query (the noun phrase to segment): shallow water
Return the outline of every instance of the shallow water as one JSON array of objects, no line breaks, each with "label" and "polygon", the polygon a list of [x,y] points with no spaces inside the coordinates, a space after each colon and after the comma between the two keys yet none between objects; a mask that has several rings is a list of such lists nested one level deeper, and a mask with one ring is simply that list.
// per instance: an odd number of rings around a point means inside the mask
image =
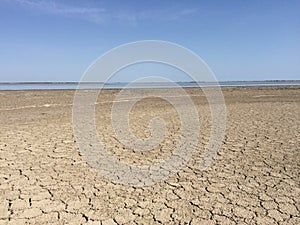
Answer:
[{"label": "shallow water", "polygon": [[[294,81],[228,81],[216,83],[202,82],[197,83],[195,82],[179,82],[176,84],[182,87],[194,87],[219,86],[279,86],[291,86],[300,85],[300,80],[296,80]],[[78,88],[78,83],[74,82],[50,83],[52,82],[43,83],[45,82],[27,83],[0,83],[0,90],[49,90],[53,89],[58,90],[63,90],[65,89],[74,90]],[[177,86],[173,83],[140,83],[130,84],[130,87],[128,87],[128,83],[105,83],[107,84],[99,83],[85,83],[80,85],[80,88],[85,89],[96,89],[100,88],[109,89],[132,88],[173,88]]]}]

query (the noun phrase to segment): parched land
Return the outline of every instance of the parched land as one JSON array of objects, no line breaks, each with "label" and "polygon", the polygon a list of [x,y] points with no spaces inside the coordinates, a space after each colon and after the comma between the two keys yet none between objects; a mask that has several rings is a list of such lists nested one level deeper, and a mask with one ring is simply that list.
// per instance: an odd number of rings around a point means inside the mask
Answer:
[{"label": "parched land", "polygon": [[[73,133],[72,118],[73,91],[0,91],[0,224],[162,224],[189,224],[193,225],[204,224],[300,224],[300,86],[293,87],[223,87],[227,110],[227,121],[225,137],[219,153],[211,166],[205,172],[199,169],[205,147],[210,138],[211,122],[210,108],[202,91],[194,88],[185,89],[191,96],[198,111],[201,124],[198,144],[192,158],[182,169],[165,180],[151,186],[137,187],[114,183],[90,167],[79,150]],[[136,165],[148,165],[162,161],[171,154],[180,138],[180,119],[173,106],[164,100],[157,98],[148,98],[136,103],[130,114],[130,125],[133,132],[138,138],[146,138],[150,135],[148,125],[152,117],[159,117],[165,120],[167,134],[161,144],[150,151],[137,151],[127,148],[116,138],[111,123],[111,107],[119,90],[104,90],[97,100],[95,118],[97,131],[108,152],[121,162]],[[189,109],[182,101],[182,105],[188,113]]]}]

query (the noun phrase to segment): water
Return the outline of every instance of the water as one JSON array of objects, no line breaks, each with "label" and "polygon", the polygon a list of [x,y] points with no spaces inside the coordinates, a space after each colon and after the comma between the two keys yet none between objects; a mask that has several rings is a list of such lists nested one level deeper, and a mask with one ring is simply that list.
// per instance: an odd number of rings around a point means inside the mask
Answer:
[{"label": "water", "polygon": [[[78,88],[78,84],[74,82],[58,83],[53,83],[49,82],[45,83],[42,82],[38,83],[0,83],[0,90],[66,90],[74,90]],[[296,86],[300,85],[300,80],[290,81],[232,81],[219,82],[219,86]],[[129,83],[109,83],[104,85],[104,87],[102,83],[88,83],[80,85],[84,89],[97,89],[102,87],[105,89],[116,89],[125,88]],[[131,86],[130,88],[171,88],[176,86],[172,83],[139,83]],[[179,82],[178,85],[182,87],[199,87],[197,83],[193,82]],[[200,87],[205,87],[216,86],[216,83],[211,83],[199,82]]]}]

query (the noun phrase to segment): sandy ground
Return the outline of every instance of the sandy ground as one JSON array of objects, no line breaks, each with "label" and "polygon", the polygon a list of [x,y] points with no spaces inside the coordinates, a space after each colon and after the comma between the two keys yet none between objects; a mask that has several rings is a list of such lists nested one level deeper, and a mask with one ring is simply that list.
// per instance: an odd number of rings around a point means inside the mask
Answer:
[{"label": "sandy ground", "polygon": [[[300,224],[300,150],[299,146],[300,134],[300,87],[229,87],[223,88],[227,109],[227,129],[221,150],[210,168],[204,172],[198,169],[204,150],[210,136],[211,122],[209,106],[203,93],[197,89],[186,89],[192,96],[200,116],[201,126],[199,141],[194,156],[184,168],[164,181],[148,187],[134,187],[113,183],[101,176],[87,164],[77,147],[73,133],[72,122],[72,106],[74,91],[0,91],[0,224],[179,224]],[[131,127],[136,136],[144,138],[149,136],[148,123],[154,115],[165,119],[167,129],[166,138],[159,146],[148,152],[133,151],[124,147],[115,137],[111,125],[110,110],[117,90],[106,90],[98,99],[96,110],[96,123],[99,134],[109,152],[121,161],[129,164],[146,165],[163,160],[166,156],[170,155],[180,136],[177,132],[181,124],[175,109],[165,101],[157,98],[148,98],[137,103],[130,114]]]}]

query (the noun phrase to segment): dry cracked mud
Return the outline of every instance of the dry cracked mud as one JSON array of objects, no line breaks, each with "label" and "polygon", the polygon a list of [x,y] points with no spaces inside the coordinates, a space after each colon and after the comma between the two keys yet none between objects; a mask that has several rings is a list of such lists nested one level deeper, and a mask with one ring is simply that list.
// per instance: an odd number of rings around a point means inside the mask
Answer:
[{"label": "dry cracked mud", "polygon": [[[192,97],[198,111],[201,124],[199,142],[192,158],[182,169],[165,180],[151,186],[137,187],[113,183],[88,165],[78,148],[73,132],[72,121],[72,106],[74,91],[0,91],[0,224],[101,224],[106,225],[129,224],[256,224],[300,224],[300,151],[299,147],[300,133],[300,87],[224,87],[223,91],[227,108],[227,128],[221,149],[213,163],[205,172],[198,169],[205,146],[209,140],[211,125],[210,108],[203,93],[197,89],[185,89]],[[152,117],[158,116],[164,119],[166,124],[166,136],[162,143],[151,151],[134,151],[123,146],[115,137],[111,122],[111,107],[118,90],[107,90],[102,92],[97,101],[95,117],[99,136],[110,153],[120,161],[130,164],[145,165],[161,161],[171,154],[179,139],[180,121],[175,109],[166,101],[156,98],[148,98],[136,103],[130,115],[130,125],[135,135],[144,138],[149,136],[148,124]]]}]

